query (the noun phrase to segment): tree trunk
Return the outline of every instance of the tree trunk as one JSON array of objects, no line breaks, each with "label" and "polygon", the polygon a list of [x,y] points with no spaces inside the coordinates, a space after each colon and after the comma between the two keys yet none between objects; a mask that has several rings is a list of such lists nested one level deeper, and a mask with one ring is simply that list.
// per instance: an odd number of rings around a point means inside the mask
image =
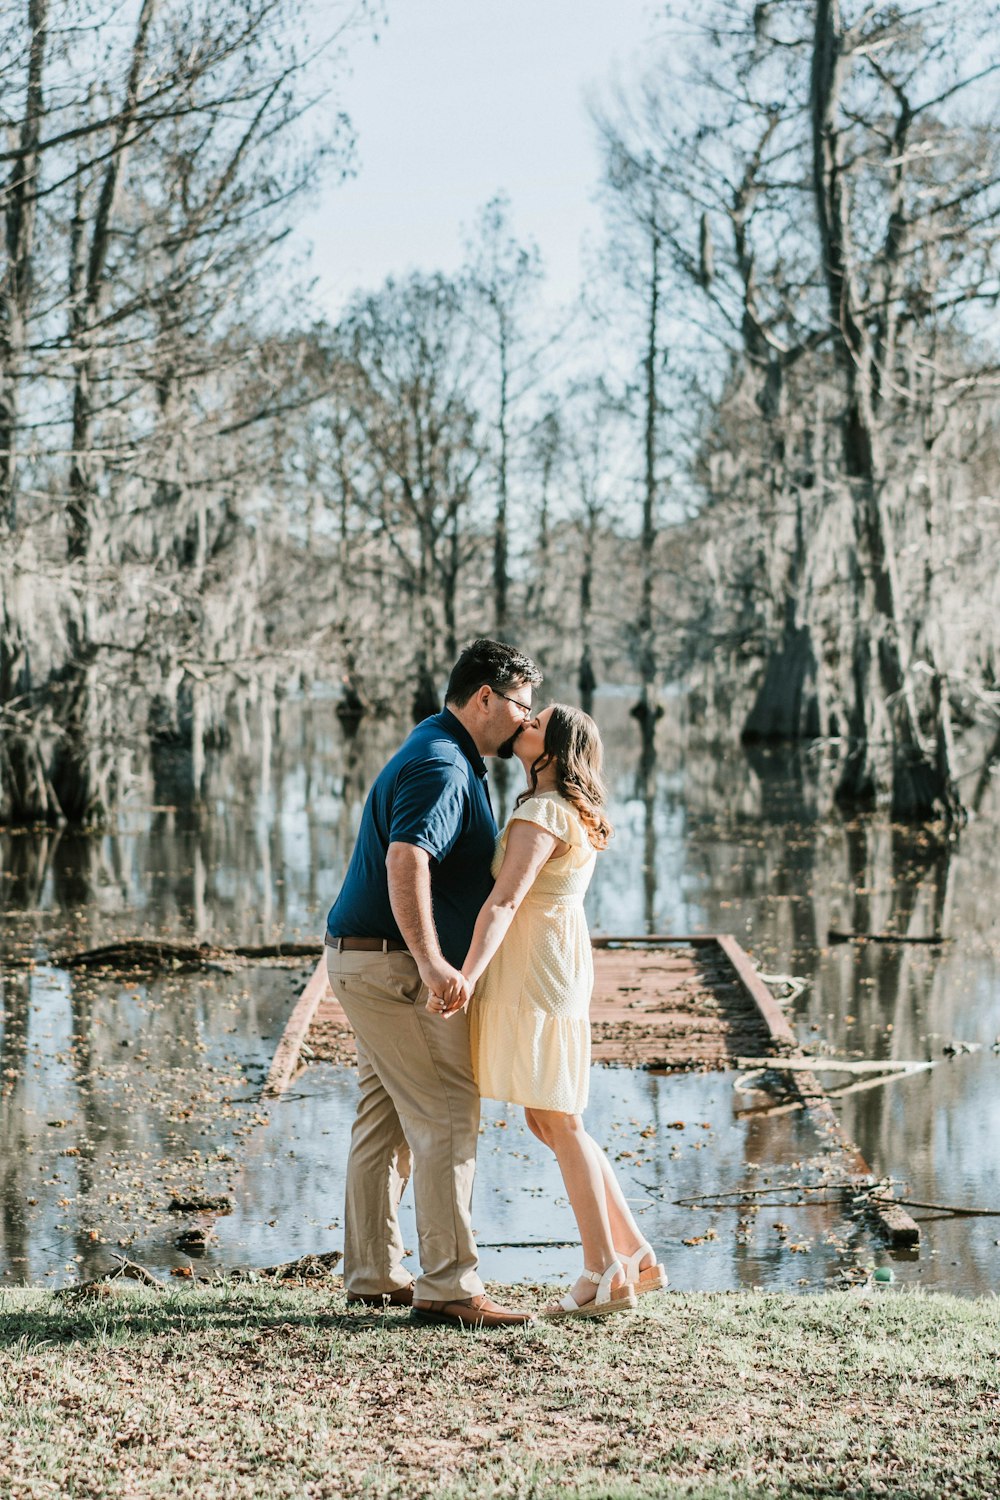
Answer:
[{"label": "tree trunk", "polygon": [[657,362],[659,353],[658,332],[660,293],[660,262],[661,244],[655,202],[650,220],[650,261],[647,342],[645,361],[644,482],[640,560],[641,572],[639,609],[637,623],[640,698],[630,711],[640,725],[643,758],[654,755],[656,721],[662,714],[662,707],[655,701],[656,663],[653,626],[653,587],[655,564],[657,476],[656,467],[658,418]]},{"label": "tree trunk", "polygon": [[53,757],[50,778],[60,816],[72,824],[99,822],[105,811],[101,794],[102,770],[107,770],[107,764],[101,761],[111,748],[102,745],[93,710],[96,686],[93,647],[85,644],[90,635],[86,629],[79,634],[73,656],[55,680],[54,696],[57,703],[60,734]]},{"label": "tree trunk", "polygon": [[12,534],[18,525],[17,473],[18,382],[30,307],[40,139],[43,110],[43,78],[48,38],[48,0],[28,0],[27,23],[30,36],[24,116],[18,136],[18,149],[5,192],[6,203],[3,217],[6,245],[6,271],[0,290],[0,517]]},{"label": "tree trunk", "polygon": [[[878,369],[877,341],[860,312],[843,137],[838,122],[840,98],[848,62],[838,0],[816,0],[811,89],[813,184],[835,354],[845,396],[841,424],[843,462],[851,492],[854,530],[852,701],[849,713],[849,749],[836,795],[844,805],[886,805],[899,819],[954,818],[960,813],[954,782],[922,743],[907,672],[907,644],[899,608],[895,547],[886,507],[879,400],[886,373]],[[885,256],[898,255],[902,245],[890,226]]]},{"label": "tree trunk", "polygon": [[807,626],[785,628],[779,647],[768,659],[763,680],[742,732],[744,742],[778,742],[817,738],[821,733],[821,718],[818,691],[818,666],[812,644],[811,632]]},{"label": "tree trunk", "polygon": [[546,612],[545,607],[550,565],[550,490],[556,455],[556,430],[554,421],[546,417],[543,424],[541,488],[538,509],[536,550],[527,593],[526,608],[527,617],[537,626],[543,622]]},{"label": "tree trunk", "polygon": [[76,355],[72,423],[72,455],[69,479],[70,558],[84,558],[88,556],[94,498],[91,448],[93,415],[92,385],[94,374],[93,333],[104,293],[114,214],[126,167],[128,148],[138,109],[140,85],[146,65],[149,35],[159,0],[142,0],[134,41],[123,103],[117,121],[110,156],[102,179],[84,249],[82,187],[78,201],[79,260],[74,267],[74,292],[71,310],[71,342]]},{"label": "tree trunk", "polygon": [[655,741],[653,736],[644,734],[640,754],[637,779],[637,793],[643,804],[643,912],[645,931],[650,934],[660,930],[657,923],[656,806],[656,762]]},{"label": "tree trunk", "polygon": [[[43,79],[47,48],[49,0],[28,0],[26,20],[30,37],[24,115],[17,137],[18,149],[6,187],[3,218],[6,258],[5,272],[0,288],[0,524],[14,540],[19,524],[17,461],[20,380],[31,300],[39,150],[43,109]],[[0,820],[27,823],[48,819],[54,812],[39,738],[25,727],[32,702],[30,662],[16,607],[10,603],[16,559],[12,554],[0,582],[0,711],[19,698],[24,720],[3,723],[0,735]]]},{"label": "tree trunk", "polygon": [[587,507],[583,538],[583,551],[579,589],[579,616],[581,652],[578,674],[578,686],[582,708],[589,714],[593,712],[593,704],[596,680],[592,662],[591,643],[592,601],[594,566],[594,550],[597,521],[596,507],[592,503]]},{"label": "tree trunk", "polygon": [[497,501],[494,532],[494,554],[493,569],[495,626],[497,637],[502,640],[506,638],[508,627],[509,564],[508,509],[508,452],[509,382],[507,337],[505,323],[501,315],[499,331],[500,385],[498,420],[499,444]]},{"label": "tree trunk", "polygon": [[[795,532],[790,560],[778,565],[785,575],[781,580],[781,635],[766,664],[764,676],[742,732],[743,742],[766,741],[782,742],[817,738],[826,731],[820,693],[820,668],[813,646],[811,629],[804,621],[800,591],[806,563],[806,543],[801,490],[794,486]],[[777,515],[790,501],[786,481],[784,429],[787,417],[780,366],[772,360],[775,378],[769,381],[759,402],[772,430],[770,492],[773,509]]]},{"label": "tree trunk", "polygon": [[437,577],[433,532],[433,503],[429,503],[421,530],[421,551],[418,587],[418,606],[420,613],[420,645],[416,667],[413,698],[411,704],[413,721],[418,722],[438,712],[441,705],[436,683],[435,671],[437,659],[438,623],[434,607],[434,592],[431,581]]},{"label": "tree trunk", "polygon": [[[140,87],[146,65],[150,31],[159,0],[142,0],[134,37],[128,77],[110,151],[89,225],[86,218],[86,195],[81,171],[78,181],[74,220],[71,229],[71,282],[70,337],[75,356],[70,460],[67,549],[69,558],[86,566],[90,560],[96,494],[93,464],[93,416],[92,387],[95,371],[94,333],[106,287],[114,217],[126,165],[128,149],[138,109]],[[115,776],[116,743],[104,734],[91,619],[92,600],[87,589],[79,615],[69,615],[67,664],[59,675],[56,692],[59,733],[51,779],[63,815],[72,822],[95,822],[105,815],[108,789]]]},{"label": "tree trunk", "polygon": [[18,559],[15,545],[0,544],[4,551],[0,557],[0,823],[23,825],[58,820],[58,810],[53,797],[46,766],[45,730],[39,719],[40,695],[34,691],[29,648],[21,624],[25,609],[25,585],[18,582]]},{"label": "tree trunk", "polygon": [[442,581],[444,625],[444,652],[449,662],[453,662],[458,655],[457,634],[457,598],[459,574],[461,565],[461,533],[459,520],[460,508],[456,504],[452,510],[448,532],[445,542],[447,560]]}]

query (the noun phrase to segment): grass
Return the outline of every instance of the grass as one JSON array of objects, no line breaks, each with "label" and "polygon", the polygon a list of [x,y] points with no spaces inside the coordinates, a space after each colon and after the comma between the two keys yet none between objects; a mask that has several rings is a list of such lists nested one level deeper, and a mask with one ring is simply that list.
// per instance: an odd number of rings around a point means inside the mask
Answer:
[{"label": "grass", "polygon": [[143,1289],[74,1301],[32,1288],[0,1291],[0,1495],[10,1500],[48,1496],[195,1497],[440,1497],[444,1500],[549,1496],[562,1500],[632,1500],[636,1497],[822,1496],[993,1497],[1000,1483],[999,1302],[928,1296],[671,1295],[645,1299],[637,1313],[600,1321],[487,1334],[411,1326],[405,1313],[347,1312],[340,1291],[235,1286],[162,1292]]}]

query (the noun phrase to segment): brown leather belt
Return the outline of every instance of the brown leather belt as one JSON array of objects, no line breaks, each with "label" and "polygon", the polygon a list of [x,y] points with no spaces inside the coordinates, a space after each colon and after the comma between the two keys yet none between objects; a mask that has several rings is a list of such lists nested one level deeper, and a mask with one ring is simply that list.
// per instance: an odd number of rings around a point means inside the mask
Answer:
[{"label": "brown leather belt", "polygon": [[401,940],[390,938],[385,939],[364,937],[333,937],[326,933],[324,944],[339,951],[381,952],[394,951],[406,951],[406,944]]}]

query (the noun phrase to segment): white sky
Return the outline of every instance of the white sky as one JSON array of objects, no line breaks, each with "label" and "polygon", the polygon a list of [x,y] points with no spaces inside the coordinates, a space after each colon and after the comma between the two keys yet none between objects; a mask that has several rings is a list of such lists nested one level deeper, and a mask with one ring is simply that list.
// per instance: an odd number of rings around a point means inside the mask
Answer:
[{"label": "white sky", "polygon": [[572,298],[581,280],[581,241],[600,237],[600,216],[593,202],[601,162],[586,105],[587,94],[639,69],[664,10],[663,0],[387,0],[388,20],[377,43],[359,34],[349,46],[350,75],[337,90],[337,103],[349,113],[358,135],[358,176],[326,190],[318,207],[301,222],[299,234],[314,245],[312,268],[323,311],[334,317],[354,290],[375,288],[388,276],[414,269],[452,271],[461,261],[465,234],[483,205],[499,190],[509,195],[515,233],[539,245],[548,275],[550,297]]}]

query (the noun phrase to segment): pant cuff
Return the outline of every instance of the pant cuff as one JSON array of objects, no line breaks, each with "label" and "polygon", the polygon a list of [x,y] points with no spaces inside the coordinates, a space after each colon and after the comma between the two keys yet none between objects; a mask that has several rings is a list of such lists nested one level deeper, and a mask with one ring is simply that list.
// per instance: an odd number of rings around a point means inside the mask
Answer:
[{"label": "pant cuff", "polygon": [[485,1294],[485,1289],[480,1277],[472,1273],[466,1273],[457,1280],[453,1277],[419,1278],[414,1285],[414,1299],[422,1301],[459,1301]]}]

